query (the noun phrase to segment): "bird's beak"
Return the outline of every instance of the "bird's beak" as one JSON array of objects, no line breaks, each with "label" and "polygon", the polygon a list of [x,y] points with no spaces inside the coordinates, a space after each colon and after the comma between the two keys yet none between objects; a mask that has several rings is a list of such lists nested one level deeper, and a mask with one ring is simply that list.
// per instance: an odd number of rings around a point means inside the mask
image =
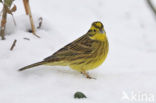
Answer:
[{"label": "bird's beak", "polygon": [[103,35],[104,31],[103,28],[102,30],[101,28],[100,33],[102,33]]}]

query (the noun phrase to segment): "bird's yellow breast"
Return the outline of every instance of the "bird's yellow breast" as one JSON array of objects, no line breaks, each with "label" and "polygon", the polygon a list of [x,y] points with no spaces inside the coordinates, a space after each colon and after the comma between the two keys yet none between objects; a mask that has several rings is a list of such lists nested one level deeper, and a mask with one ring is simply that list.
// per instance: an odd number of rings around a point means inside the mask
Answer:
[{"label": "bird's yellow breast", "polygon": [[108,53],[108,48],[109,46],[107,38],[105,36],[105,38],[101,40],[103,41],[98,41],[98,44],[94,45],[97,46],[96,50],[91,54],[89,54],[88,58],[84,58],[77,61],[77,64],[71,64],[70,67],[75,70],[79,71],[86,70],[90,70],[95,68],[102,64],[106,58]]}]

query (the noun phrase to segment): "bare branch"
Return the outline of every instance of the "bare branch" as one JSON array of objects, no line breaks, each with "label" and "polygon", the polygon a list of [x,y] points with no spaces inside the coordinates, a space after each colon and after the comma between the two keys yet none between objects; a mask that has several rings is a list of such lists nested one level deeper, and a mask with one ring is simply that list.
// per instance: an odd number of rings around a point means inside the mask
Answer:
[{"label": "bare branch", "polygon": [[16,26],[16,22],[14,16],[13,15],[13,11],[14,13],[17,9],[16,5],[14,5],[11,9],[7,7],[6,10],[8,14],[12,15],[13,21],[15,26]]},{"label": "bare branch", "polygon": [[30,22],[31,24],[32,32],[36,37],[40,38],[36,33],[36,31],[33,20],[30,7],[29,2],[29,0],[23,0],[24,5],[25,9],[27,15],[29,15]]},{"label": "bare branch", "polygon": [[1,27],[0,34],[3,41],[5,39],[4,34],[5,36],[5,30],[7,17],[7,10],[6,9],[7,7],[4,3],[3,8],[3,12],[2,10],[3,14],[2,14]]},{"label": "bare branch", "polygon": [[10,49],[11,52],[14,48],[16,44],[17,40],[15,39]]},{"label": "bare branch", "polygon": [[28,9],[27,4],[27,0],[23,0],[23,2],[25,9],[26,15],[28,15]]}]

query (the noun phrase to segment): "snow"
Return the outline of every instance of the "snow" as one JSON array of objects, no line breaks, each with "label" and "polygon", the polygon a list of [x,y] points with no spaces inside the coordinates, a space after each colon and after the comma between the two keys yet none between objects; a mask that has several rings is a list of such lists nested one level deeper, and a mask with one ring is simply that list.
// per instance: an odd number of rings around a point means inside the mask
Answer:
[{"label": "snow", "polygon": [[[0,101],[3,103],[72,103],[137,103],[146,103],[150,101],[141,100],[137,96],[133,101],[131,93],[134,92],[138,96],[142,96],[142,94],[148,95],[148,99],[150,99],[149,95],[153,95],[154,99],[153,103],[156,101],[156,34],[156,22],[153,15],[145,1],[141,0],[116,0],[54,0],[31,0],[30,2],[34,20],[37,27],[38,25],[38,18],[43,16],[43,24],[41,28],[37,30],[37,34],[42,38],[37,38],[27,31],[30,29],[29,18],[24,13],[24,8],[21,0],[16,0],[15,3],[18,8],[14,15],[16,20],[17,26],[14,26],[11,16],[8,17],[7,27],[6,33],[7,33],[5,41],[0,40]],[[105,62],[99,67],[89,72],[91,76],[96,78],[96,80],[87,79],[76,71],[72,70],[68,67],[50,66],[44,66],[36,67],[26,71],[20,72],[16,71],[20,68],[29,64],[40,61],[54,52],[87,32],[92,22],[97,21],[97,20],[103,22],[110,44],[109,54]],[[73,97],[75,92],[82,91],[88,98],[86,99],[74,99]],[[13,51],[9,50],[15,38],[17,43]],[[127,93],[130,99],[123,99],[123,92]],[[22,38],[28,38],[31,40],[26,40]]]}]

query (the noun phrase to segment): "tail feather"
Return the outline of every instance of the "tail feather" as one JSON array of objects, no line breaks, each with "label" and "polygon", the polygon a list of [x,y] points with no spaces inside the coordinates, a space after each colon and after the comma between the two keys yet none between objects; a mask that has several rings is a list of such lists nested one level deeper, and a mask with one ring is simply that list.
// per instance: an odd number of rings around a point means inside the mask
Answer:
[{"label": "tail feather", "polygon": [[45,61],[40,61],[42,62],[38,62],[24,67],[19,69],[18,71],[22,71],[36,66],[42,65],[46,63]]}]

